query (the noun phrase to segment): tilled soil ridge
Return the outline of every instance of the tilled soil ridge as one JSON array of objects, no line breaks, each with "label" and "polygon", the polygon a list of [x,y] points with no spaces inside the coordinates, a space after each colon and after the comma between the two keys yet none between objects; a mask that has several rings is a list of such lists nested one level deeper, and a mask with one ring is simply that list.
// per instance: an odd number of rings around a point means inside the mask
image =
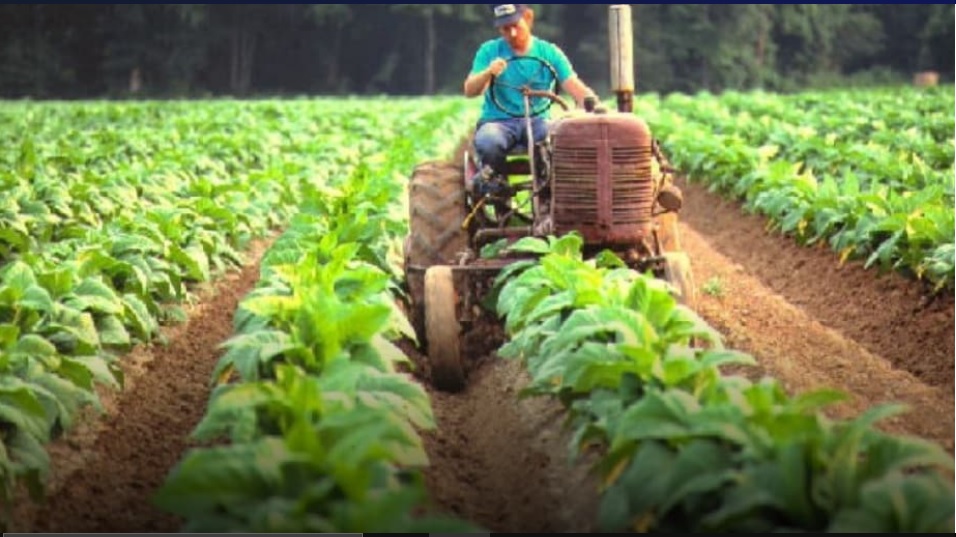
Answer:
[{"label": "tilled soil ridge", "polygon": [[[744,212],[739,203],[726,200],[709,192],[699,184],[677,181],[685,194],[685,206],[679,217],[714,249],[739,266],[763,286],[779,295],[814,318],[888,361],[896,368],[910,372],[924,383],[953,392],[956,348],[956,303],[952,292],[929,296],[925,285],[911,281],[897,274],[880,274],[876,269],[864,270],[862,261],[855,261],[840,265],[838,255],[827,246],[803,247],[790,238],[766,230],[766,218]],[[702,268],[707,264],[691,255],[695,268]],[[707,281],[698,277],[698,286]]]},{"label": "tilled soil ridge", "polygon": [[[690,255],[699,292],[701,316],[724,334],[728,347],[754,354],[760,366],[751,376],[768,375],[781,381],[792,393],[819,388],[837,388],[847,393],[853,400],[833,409],[834,416],[851,417],[876,404],[902,403],[909,411],[882,424],[886,430],[896,433],[916,435],[938,443],[952,453],[954,449],[954,311],[952,294],[926,298],[923,285],[892,274],[880,275],[874,270],[864,271],[858,262],[840,267],[836,254],[826,249],[800,247],[788,238],[766,231],[765,219],[743,213],[737,203],[726,201],[696,185],[681,183],[686,203],[681,215],[684,246]],[[709,284],[719,283],[720,292],[715,292]]]}]

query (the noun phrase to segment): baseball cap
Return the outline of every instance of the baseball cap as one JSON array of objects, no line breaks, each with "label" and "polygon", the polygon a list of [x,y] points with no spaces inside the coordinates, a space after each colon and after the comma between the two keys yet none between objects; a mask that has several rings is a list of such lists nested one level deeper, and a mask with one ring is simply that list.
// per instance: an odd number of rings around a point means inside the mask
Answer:
[{"label": "baseball cap", "polygon": [[519,20],[527,9],[527,5],[523,4],[502,4],[498,5],[492,5],[492,9],[494,16],[495,26],[500,27],[504,25],[511,24]]}]

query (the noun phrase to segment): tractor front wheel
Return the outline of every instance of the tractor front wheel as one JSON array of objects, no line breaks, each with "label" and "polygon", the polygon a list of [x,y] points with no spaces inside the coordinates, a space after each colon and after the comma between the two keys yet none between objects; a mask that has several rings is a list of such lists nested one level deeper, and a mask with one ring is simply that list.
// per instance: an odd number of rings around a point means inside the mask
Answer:
[{"label": "tractor front wheel", "polygon": [[676,288],[678,295],[678,302],[696,312],[697,304],[696,287],[688,254],[681,252],[665,252],[664,255],[665,260],[664,265],[664,279]]},{"label": "tractor front wheel", "polygon": [[444,391],[457,392],[465,387],[465,374],[462,362],[461,329],[457,311],[458,297],[454,283],[452,266],[438,265],[428,268],[424,277],[424,321],[427,343],[427,351],[432,381],[436,388]]}]

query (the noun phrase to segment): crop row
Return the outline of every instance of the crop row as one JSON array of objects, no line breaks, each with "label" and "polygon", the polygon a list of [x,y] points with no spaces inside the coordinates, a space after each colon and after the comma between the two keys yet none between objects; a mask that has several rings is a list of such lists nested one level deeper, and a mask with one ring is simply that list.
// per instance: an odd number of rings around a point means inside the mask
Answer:
[{"label": "crop row", "polygon": [[695,95],[646,96],[636,102],[636,112],[647,119],[678,168],[694,181],[700,181],[714,190],[743,201],[747,209],[767,216],[775,228],[794,237],[802,244],[826,243],[839,254],[841,261],[860,258],[866,266],[900,270],[930,283],[935,289],[954,289],[954,183],[953,92],[898,89],[845,92],[833,91],[784,96],[757,92]]},{"label": "crop row", "polygon": [[[919,439],[887,435],[873,427],[880,420],[900,411],[895,405],[876,406],[851,421],[831,421],[821,411],[845,395],[825,388],[789,397],[775,379],[750,380],[720,373],[722,365],[752,365],[753,357],[724,347],[719,335],[696,314],[675,301],[666,283],[629,269],[610,256],[587,261],[581,256],[582,239],[573,233],[558,239],[522,239],[511,249],[537,254],[540,260],[513,263],[496,281],[495,309],[504,320],[509,340],[498,353],[505,358],[522,360],[532,377],[524,396],[554,396],[566,406],[573,429],[572,454],[593,450],[600,456],[595,468],[603,479],[598,530],[605,532],[917,532],[951,531],[954,523],[953,461],[941,447]],[[705,343],[705,347],[690,346],[692,339]]]},{"label": "crop row", "polygon": [[[193,297],[191,288],[242,262],[241,252],[251,241],[286,223],[309,192],[320,191],[340,166],[356,168],[368,157],[374,162],[381,139],[398,138],[400,128],[390,118],[402,113],[412,120],[455,117],[456,103],[333,101],[274,102],[146,103],[4,104],[0,113],[14,129],[2,130],[0,179],[5,195],[0,202],[0,470],[2,504],[9,510],[19,483],[26,484],[36,500],[42,498],[49,461],[44,445],[69,431],[80,408],[99,405],[96,384],[122,387],[122,355],[135,345],[162,342],[161,324],[183,318],[179,305]],[[367,202],[386,205],[381,193]]]},{"label": "crop row", "polygon": [[236,312],[235,330],[212,376],[215,388],[205,415],[193,433],[196,440],[215,442],[217,446],[191,450],[173,469],[154,499],[160,507],[184,519],[187,532],[461,532],[475,529],[462,521],[430,516],[421,470],[428,462],[419,432],[436,427],[427,392],[403,371],[412,364],[392,342],[401,337],[416,337],[396,302],[401,286],[401,260],[392,257],[406,232],[406,212],[398,209],[405,198],[403,173],[418,159],[452,150],[437,138],[462,129],[461,114],[443,111],[408,124],[403,137],[378,139],[382,149],[363,151],[357,166],[338,166],[330,181],[307,193],[289,227],[263,257],[261,279]]}]

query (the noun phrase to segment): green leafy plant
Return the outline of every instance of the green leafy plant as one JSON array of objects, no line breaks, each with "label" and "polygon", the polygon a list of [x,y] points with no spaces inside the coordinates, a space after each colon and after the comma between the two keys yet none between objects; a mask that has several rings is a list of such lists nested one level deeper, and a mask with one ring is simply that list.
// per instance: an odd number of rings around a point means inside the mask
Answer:
[{"label": "green leafy plant", "polygon": [[[665,282],[612,265],[600,269],[596,261],[581,259],[580,238],[571,233],[560,238],[530,239],[514,247],[541,255],[540,259],[507,269],[496,283],[502,288],[496,305],[511,338],[498,354],[525,363],[532,379],[523,394],[556,396],[567,408],[573,429],[572,454],[595,449],[600,457],[594,469],[602,479],[599,525],[600,531],[726,532],[821,531],[945,531],[953,526],[953,489],[942,476],[953,471],[952,459],[939,446],[913,438],[889,436],[874,429],[875,423],[902,409],[890,406],[874,407],[855,419],[843,422],[825,419],[822,409],[843,399],[844,393],[822,389],[790,397],[772,378],[754,382],[741,377],[722,375],[723,364],[753,365],[751,356],[723,347],[718,334],[692,312],[678,305]],[[887,508],[892,515],[868,515]]]},{"label": "green leafy plant", "polygon": [[954,233],[954,145],[952,135],[953,96],[946,92],[921,93],[913,88],[885,88],[868,90],[809,92],[785,96],[762,92],[726,92],[718,96],[708,94],[643,97],[634,104],[637,113],[648,119],[674,162],[691,180],[700,181],[714,191],[742,200],[747,208],[768,217],[769,227],[793,237],[800,244],[828,243],[843,261],[854,258],[882,271],[895,270],[930,282],[937,291],[953,289],[952,264],[944,253],[952,248]]},{"label": "green leafy plant", "polygon": [[705,294],[716,297],[720,297],[724,295],[724,285],[722,280],[719,277],[715,276],[706,281],[702,286],[701,289]]},{"label": "green leafy plant", "polygon": [[[414,333],[395,302],[399,273],[387,254],[394,237],[404,232],[404,218],[381,208],[396,198],[396,184],[378,179],[384,172],[366,164],[365,150],[341,155],[341,165],[352,170],[325,185],[305,189],[300,212],[264,256],[259,284],[239,305],[233,334],[214,372],[214,392],[202,421],[193,432],[197,441],[226,442],[226,446],[193,450],[173,469],[155,499],[160,507],[185,519],[185,531],[395,532],[472,531],[474,525],[426,513],[427,502],[421,470],[428,462],[419,431],[436,427],[427,393],[397,367],[411,363],[391,341]],[[407,145],[399,144],[381,160],[383,169],[408,163]],[[446,115],[429,115],[421,127],[424,132]]]}]

